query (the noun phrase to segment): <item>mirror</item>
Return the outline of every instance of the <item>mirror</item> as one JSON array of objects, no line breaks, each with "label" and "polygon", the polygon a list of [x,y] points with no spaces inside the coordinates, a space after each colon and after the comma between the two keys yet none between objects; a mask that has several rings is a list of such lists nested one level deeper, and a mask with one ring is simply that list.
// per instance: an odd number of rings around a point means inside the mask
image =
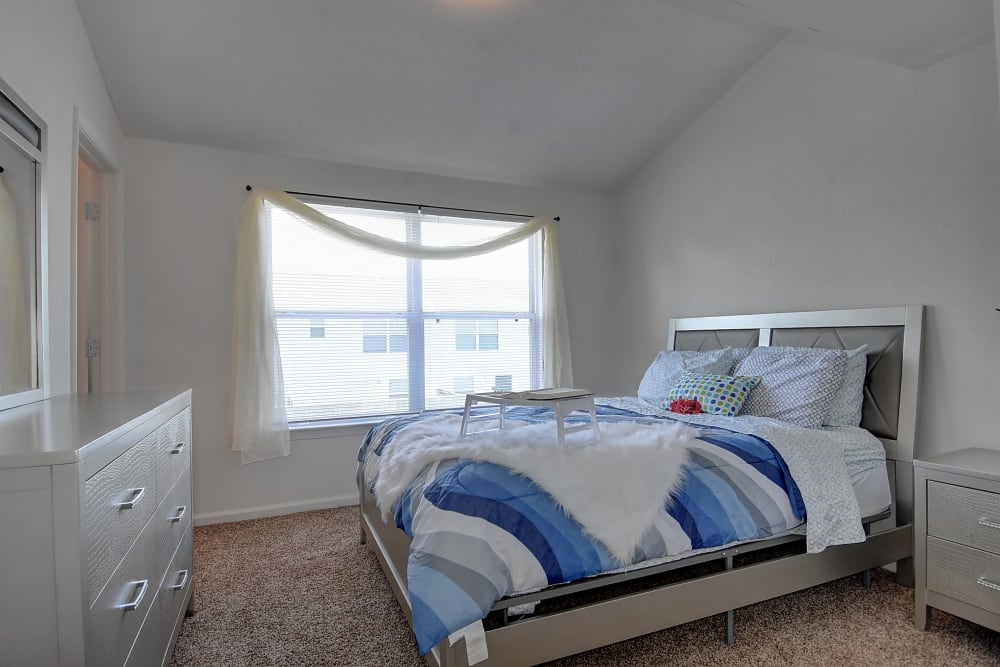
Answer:
[{"label": "mirror", "polygon": [[39,277],[39,244],[41,225],[40,168],[42,156],[43,124],[5,84],[0,80],[0,200],[0,409],[41,399],[40,346],[38,315],[40,310]]}]

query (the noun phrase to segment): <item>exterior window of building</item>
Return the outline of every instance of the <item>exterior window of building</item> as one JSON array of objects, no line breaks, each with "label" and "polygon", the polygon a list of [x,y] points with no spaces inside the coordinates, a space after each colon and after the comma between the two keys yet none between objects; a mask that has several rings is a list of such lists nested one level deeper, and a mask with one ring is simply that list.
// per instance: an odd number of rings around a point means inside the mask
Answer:
[{"label": "exterior window of building", "polygon": [[456,394],[462,394],[473,393],[475,390],[475,381],[474,376],[453,377],[453,389]]},{"label": "exterior window of building", "polygon": [[471,320],[456,322],[455,347],[456,351],[495,350],[499,350],[499,324],[497,320]]},{"label": "exterior window of building", "polygon": [[497,375],[494,379],[494,389],[497,391],[513,391],[513,379],[512,375]]}]

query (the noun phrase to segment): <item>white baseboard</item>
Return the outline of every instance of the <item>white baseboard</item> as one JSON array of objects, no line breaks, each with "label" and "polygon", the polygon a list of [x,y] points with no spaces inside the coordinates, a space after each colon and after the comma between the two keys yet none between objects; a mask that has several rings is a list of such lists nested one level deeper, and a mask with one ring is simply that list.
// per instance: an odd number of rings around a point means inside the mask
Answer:
[{"label": "white baseboard", "polygon": [[196,526],[231,522],[290,514],[307,511],[358,504],[359,500],[357,493],[342,496],[314,499],[306,501],[259,506],[246,508],[194,514],[194,522]]}]

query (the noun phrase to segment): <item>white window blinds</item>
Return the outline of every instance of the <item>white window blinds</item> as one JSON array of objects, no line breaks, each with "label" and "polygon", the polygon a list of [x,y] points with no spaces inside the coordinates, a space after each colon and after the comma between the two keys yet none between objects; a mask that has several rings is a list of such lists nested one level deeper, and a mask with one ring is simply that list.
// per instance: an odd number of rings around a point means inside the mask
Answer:
[{"label": "white window blinds", "polygon": [[[286,412],[290,423],[392,414],[462,406],[467,391],[538,389],[542,380],[542,302],[540,233],[492,252],[465,259],[421,259],[397,257],[363,247],[317,229],[279,207],[267,205],[271,232],[274,313],[283,370]],[[309,205],[326,215],[382,237],[429,246],[470,245],[499,236],[521,224],[511,221],[428,214],[406,209],[386,210],[315,203]]]}]

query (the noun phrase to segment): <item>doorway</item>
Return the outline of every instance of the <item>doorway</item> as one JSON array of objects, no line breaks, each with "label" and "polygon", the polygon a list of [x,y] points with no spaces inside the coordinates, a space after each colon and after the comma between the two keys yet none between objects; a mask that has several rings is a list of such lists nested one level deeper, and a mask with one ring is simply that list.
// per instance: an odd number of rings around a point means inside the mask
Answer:
[{"label": "doorway", "polygon": [[112,363],[117,357],[118,332],[116,328],[118,289],[118,231],[115,223],[116,201],[116,172],[81,129],[79,136],[76,171],[75,252],[74,326],[73,351],[75,378],[72,389],[80,394],[112,391],[118,388],[117,364]]}]

